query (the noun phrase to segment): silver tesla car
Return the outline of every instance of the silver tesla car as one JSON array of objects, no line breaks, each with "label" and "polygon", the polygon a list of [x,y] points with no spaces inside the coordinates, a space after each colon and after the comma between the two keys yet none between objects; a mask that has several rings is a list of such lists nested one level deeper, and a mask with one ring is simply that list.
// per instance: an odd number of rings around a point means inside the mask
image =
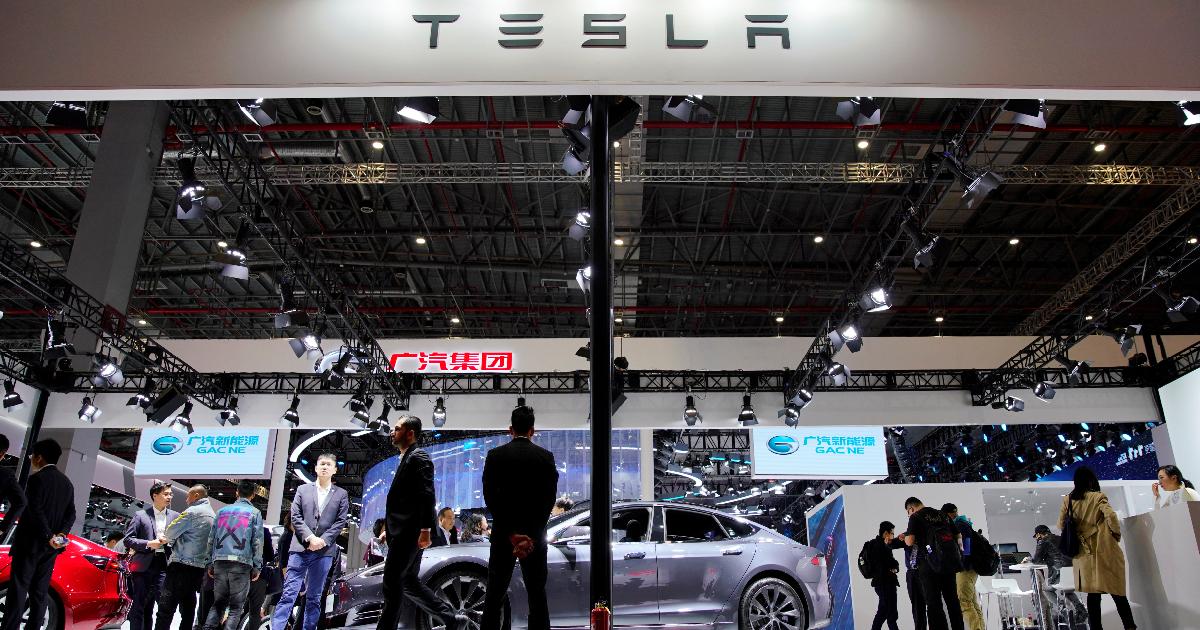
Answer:
[{"label": "silver tesla car", "polygon": [[[631,502],[614,505],[612,524],[614,625],[619,627],[678,626],[760,630],[798,630],[824,627],[830,622],[832,607],[824,556],[816,550],[749,521],[708,508],[673,502]],[[554,628],[586,628],[589,623],[589,570],[590,514],[585,507],[552,518],[547,529],[549,574],[547,595]],[[489,546],[481,543],[426,549],[420,569],[420,578],[478,628],[484,599]],[[332,590],[332,609],[325,626],[375,625],[382,607],[382,564],[340,578]],[[525,628],[526,598],[519,568],[515,572],[505,613],[506,627]],[[401,620],[405,627],[436,628],[427,615]]]}]

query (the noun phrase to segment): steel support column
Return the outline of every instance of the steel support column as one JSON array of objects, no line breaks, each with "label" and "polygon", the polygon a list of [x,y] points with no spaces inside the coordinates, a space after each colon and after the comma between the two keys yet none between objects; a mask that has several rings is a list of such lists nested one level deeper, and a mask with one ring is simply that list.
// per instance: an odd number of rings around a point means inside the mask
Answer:
[{"label": "steel support column", "polygon": [[611,486],[611,387],[613,364],[612,321],[612,293],[613,267],[611,258],[612,236],[611,198],[613,192],[611,179],[612,157],[609,136],[609,96],[594,96],[592,100],[590,189],[591,233],[591,265],[590,320],[591,357],[590,365],[592,442],[591,457],[591,506],[590,575],[591,603],[612,605]]}]

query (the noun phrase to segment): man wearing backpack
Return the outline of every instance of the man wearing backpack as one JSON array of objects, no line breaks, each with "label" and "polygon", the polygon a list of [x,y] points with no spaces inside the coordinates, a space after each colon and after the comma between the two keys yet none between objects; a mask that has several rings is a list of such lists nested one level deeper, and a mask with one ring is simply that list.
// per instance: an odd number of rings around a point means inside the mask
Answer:
[{"label": "man wearing backpack", "polygon": [[899,564],[893,555],[891,544],[894,538],[894,524],[884,520],[879,527],[879,536],[868,541],[859,556],[859,567],[864,577],[869,578],[879,598],[878,608],[870,630],[881,630],[885,622],[890,630],[898,630],[898,601],[897,597]]},{"label": "man wearing backpack", "polygon": [[976,535],[972,521],[964,515],[959,515],[957,506],[952,503],[943,504],[942,510],[954,525],[963,543],[964,570],[956,574],[956,588],[963,618],[969,630],[985,630],[983,614],[976,592],[976,585],[979,575],[975,569],[988,553],[987,549],[981,549],[980,537]]},{"label": "man wearing backpack", "polygon": [[[931,630],[965,630],[957,591],[955,574],[962,569],[961,538],[951,521],[942,511],[927,507],[916,497],[909,497],[905,503],[905,509],[910,518],[905,543],[917,549],[917,566],[928,613],[928,622]],[[947,622],[947,609],[950,613]]]}]

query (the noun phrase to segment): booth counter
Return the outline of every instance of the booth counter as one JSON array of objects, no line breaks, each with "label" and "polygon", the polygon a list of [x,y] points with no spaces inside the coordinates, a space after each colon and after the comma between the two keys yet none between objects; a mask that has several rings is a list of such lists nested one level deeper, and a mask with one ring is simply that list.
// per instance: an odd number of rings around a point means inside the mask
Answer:
[{"label": "booth counter", "polygon": [[1200,630],[1200,600],[1196,599],[1197,586],[1200,582],[1200,503],[1191,501],[1123,519],[1122,523],[1123,541],[1126,551],[1130,601],[1138,603],[1137,616],[1139,627],[1181,630]]}]

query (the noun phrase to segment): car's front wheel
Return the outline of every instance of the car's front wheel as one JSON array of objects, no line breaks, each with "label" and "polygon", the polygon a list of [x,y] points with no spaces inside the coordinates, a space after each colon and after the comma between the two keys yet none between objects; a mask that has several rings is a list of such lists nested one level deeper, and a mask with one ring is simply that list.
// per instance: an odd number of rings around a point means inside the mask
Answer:
[{"label": "car's front wheel", "polygon": [[[465,630],[477,630],[481,626],[487,582],[486,576],[482,571],[465,568],[448,570],[436,576],[430,585],[435,594],[448,603],[455,613],[466,615],[468,619]],[[445,626],[439,620],[435,620],[429,615],[423,615],[423,627],[432,630],[444,630]],[[501,615],[507,618],[507,605]],[[507,623],[502,623],[502,627],[507,627]]]},{"label": "car's front wheel", "polygon": [[[58,602],[55,597],[51,594],[48,599],[47,611],[42,623],[40,630],[62,630],[63,626],[62,617]],[[9,585],[0,586],[0,620],[2,620],[7,611],[9,589]],[[28,623],[28,611],[26,611],[22,618],[21,628],[29,628]]]},{"label": "car's front wheel", "polygon": [[783,580],[772,577],[758,579],[748,587],[742,597],[739,611],[740,627],[749,630],[808,630],[808,613],[800,596],[793,587]]}]

